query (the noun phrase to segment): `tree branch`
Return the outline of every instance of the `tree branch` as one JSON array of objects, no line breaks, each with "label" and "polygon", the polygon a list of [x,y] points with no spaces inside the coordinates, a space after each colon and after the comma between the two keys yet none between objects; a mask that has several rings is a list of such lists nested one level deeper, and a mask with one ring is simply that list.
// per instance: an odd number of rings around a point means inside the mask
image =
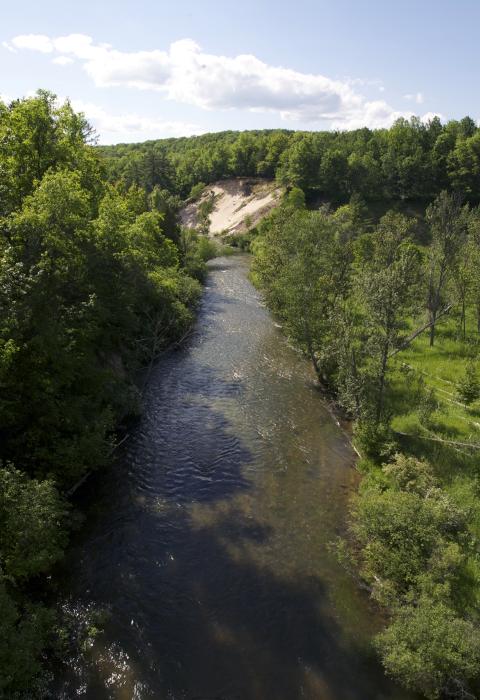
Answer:
[{"label": "tree branch", "polygon": [[405,339],[399,347],[394,350],[389,354],[389,359],[395,355],[399,352],[404,349],[418,336],[423,332],[433,325],[437,323],[440,318],[445,315],[451,310],[452,304],[448,304],[444,309],[439,312],[434,321],[430,321],[415,331],[412,335]]}]

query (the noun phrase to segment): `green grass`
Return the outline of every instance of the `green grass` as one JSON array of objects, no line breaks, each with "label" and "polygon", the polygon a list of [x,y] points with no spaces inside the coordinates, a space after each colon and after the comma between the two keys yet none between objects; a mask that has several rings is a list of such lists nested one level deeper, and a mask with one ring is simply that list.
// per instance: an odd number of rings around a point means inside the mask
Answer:
[{"label": "green grass", "polygon": [[[477,357],[480,350],[480,339],[472,318],[468,319],[466,339],[464,341],[459,332],[459,324],[457,318],[449,318],[438,323],[434,348],[429,346],[428,331],[419,336],[409,347],[397,355],[392,366],[392,390],[393,408],[395,416],[393,426],[395,430],[427,436],[436,436],[454,441],[480,444],[480,399],[467,406],[459,399],[457,387],[459,380],[464,376],[467,363],[471,359]],[[421,422],[418,410],[419,382],[423,382],[426,389],[433,389],[440,410],[435,411],[427,425]]]},{"label": "green grass", "polygon": [[[392,427],[397,433],[400,449],[404,452],[429,461],[433,466],[447,493],[469,514],[470,530],[476,542],[480,541],[480,449],[437,442],[426,438],[438,438],[455,442],[480,445],[480,399],[468,406],[463,405],[457,393],[457,383],[464,375],[467,362],[472,358],[480,357],[480,339],[473,317],[468,318],[466,340],[460,336],[458,318],[452,317],[439,321],[434,348],[429,347],[428,330],[420,336],[407,348],[396,355],[392,365],[390,392],[391,409],[393,414]],[[468,608],[477,609],[480,605],[480,559],[473,554],[468,560],[461,592],[468,600]],[[423,420],[419,408],[419,386],[423,383],[424,389],[433,389],[439,407],[427,421]]]}]

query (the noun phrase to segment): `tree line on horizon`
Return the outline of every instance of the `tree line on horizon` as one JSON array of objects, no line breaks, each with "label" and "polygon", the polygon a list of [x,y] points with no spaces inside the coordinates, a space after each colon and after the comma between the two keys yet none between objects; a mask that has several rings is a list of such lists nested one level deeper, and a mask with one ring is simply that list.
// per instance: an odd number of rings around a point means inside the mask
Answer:
[{"label": "tree line on horizon", "polygon": [[141,186],[148,190],[158,187],[182,198],[188,197],[193,186],[233,177],[255,177],[274,178],[284,186],[301,188],[309,201],[319,197],[337,204],[346,202],[355,193],[368,201],[431,200],[444,189],[461,191],[466,202],[477,203],[480,197],[480,131],[473,119],[468,116],[460,120],[452,120],[444,124],[436,117],[424,124],[418,117],[397,120],[391,128],[373,130],[366,128],[350,131],[290,131],[282,129],[238,132],[228,131],[195,136],[98,147],[104,157],[109,178],[115,182],[121,180],[127,184]]}]

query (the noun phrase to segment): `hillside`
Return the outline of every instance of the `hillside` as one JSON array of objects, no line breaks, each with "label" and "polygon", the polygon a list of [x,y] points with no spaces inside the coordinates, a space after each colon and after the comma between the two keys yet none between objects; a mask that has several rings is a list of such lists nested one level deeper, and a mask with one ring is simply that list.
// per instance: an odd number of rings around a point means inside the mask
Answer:
[{"label": "hillside", "polygon": [[282,190],[278,184],[270,180],[255,178],[237,178],[218,182],[206,187],[201,197],[196,202],[190,202],[181,210],[180,215],[182,226],[194,228],[199,224],[199,210],[202,204],[213,198],[213,209],[209,217],[210,222],[209,233],[213,236],[222,233],[234,234],[242,232],[254,225],[278,204]]}]

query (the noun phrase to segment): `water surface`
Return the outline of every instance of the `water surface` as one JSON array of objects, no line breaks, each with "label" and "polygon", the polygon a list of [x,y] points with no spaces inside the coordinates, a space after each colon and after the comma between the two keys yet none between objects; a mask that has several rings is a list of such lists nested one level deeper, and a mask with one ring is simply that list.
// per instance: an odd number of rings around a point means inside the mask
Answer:
[{"label": "water surface", "polygon": [[213,261],[195,332],[184,348],[166,355],[153,370],[146,390],[144,415],[125,446],[123,456],[110,472],[89,481],[84,498],[95,503],[79,541],[71,548],[64,590],[79,618],[90,605],[110,610],[104,631],[96,640],[90,664],[74,658],[58,682],[57,697],[94,699],[251,700],[399,700],[407,697],[385,678],[369,647],[369,638],[378,625],[374,610],[330,556],[327,545],[344,528],[346,501],[356,481],[351,447],[321,401],[309,364],[287,344],[247,278],[249,258],[241,256]]}]

